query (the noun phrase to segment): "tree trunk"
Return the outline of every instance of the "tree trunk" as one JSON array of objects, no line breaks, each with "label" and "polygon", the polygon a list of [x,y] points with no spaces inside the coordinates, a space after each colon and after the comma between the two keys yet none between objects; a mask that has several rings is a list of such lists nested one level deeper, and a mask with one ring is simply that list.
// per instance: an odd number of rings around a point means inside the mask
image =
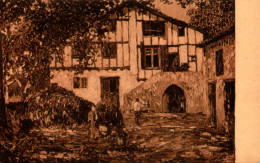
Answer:
[{"label": "tree trunk", "polygon": [[6,107],[5,104],[4,87],[4,76],[3,59],[3,39],[1,34],[0,36],[0,92],[1,90],[0,99],[0,121],[2,122],[0,122],[3,127],[6,127],[7,126],[6,115],[6,109],[5,111]]}]

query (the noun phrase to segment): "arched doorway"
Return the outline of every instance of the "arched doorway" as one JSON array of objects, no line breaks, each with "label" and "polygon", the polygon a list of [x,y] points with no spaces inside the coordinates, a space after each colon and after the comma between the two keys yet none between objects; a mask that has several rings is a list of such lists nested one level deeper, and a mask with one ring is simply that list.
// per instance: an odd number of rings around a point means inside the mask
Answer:
[{"label": "arched doorway", "polygon": [[182,89],[176,85],[170,85],[165,91],[162,97],[162,112],[180,113],[182,113],[186,112],[186,101],[183,89]]}]

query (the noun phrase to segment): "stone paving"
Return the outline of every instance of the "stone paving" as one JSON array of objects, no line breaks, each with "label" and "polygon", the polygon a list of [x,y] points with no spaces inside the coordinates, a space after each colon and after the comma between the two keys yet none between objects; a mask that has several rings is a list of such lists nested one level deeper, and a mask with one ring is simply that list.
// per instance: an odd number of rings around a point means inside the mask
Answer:
[{"label": "stone paving", "polygon": [[170,161],[177,162],[202,162],[206,161],[229,162],[234,162],[234,155],[228,138],[224,136],[212,134],[205,126],[205,117],[200,114],[194,114],[146,113],[142,114],[141,125],[137,127],[134,123],[134,116],[132,112],[128,114],[124,115],[125,125],[125,129],[127,133],[126,145],[118,142],[117,137],[106,137],[95,140],[89,138],[87,129],[83,126],[70,129],[59,128],[37,129],[32,130],[30,134],[34,139],[23,144],[28,147],[25,153],[24,151],[24,159],[20,160],[21,161],[31,160],[44,162],[71,161],[76,161],[80,162],[85,161],[95,161],[93,160],[116,162],[120,161],[125,162],[129,161],[134,162],[166,162]]}]

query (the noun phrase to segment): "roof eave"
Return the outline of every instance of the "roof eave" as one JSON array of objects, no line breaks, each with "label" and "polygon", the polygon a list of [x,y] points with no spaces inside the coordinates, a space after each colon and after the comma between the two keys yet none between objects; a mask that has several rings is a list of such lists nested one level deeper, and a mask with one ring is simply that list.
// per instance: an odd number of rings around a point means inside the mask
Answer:
[{"label": "roof eave", "polygon": [[108,15],[125,7],[131,8],[133,7],[137,7],[148,11],[155,15],[156,15],[174,24],[181,26],[190,28],[195,30],[199,32],[202,32],[195,28],[195,27],[190,25],[184,21],[176,19],[177,18],[173,18],[169,16],[168,16],[157,9],[154,9],[145,5],[141,4],[137,2],[126,2],[118,6],[114,9],[109,12]]},{"label": "roof eave", "polygon": [[224,37],[235,33],[235,26],[231,26],[229,29],[223,32],[215,37],[211,39],[206,40],[196,46],[200,47],[204,47],[210,44],[218,41]]}]

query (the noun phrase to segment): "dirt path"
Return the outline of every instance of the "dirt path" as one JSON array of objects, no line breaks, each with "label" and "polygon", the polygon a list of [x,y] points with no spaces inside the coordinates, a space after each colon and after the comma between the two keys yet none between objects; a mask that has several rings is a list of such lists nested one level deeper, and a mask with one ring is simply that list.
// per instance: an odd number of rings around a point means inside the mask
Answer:
[{"label": "dirt path", "polygon": [[127,146],[118,145],[117,140],[112,137],[95,140],[88,138],[88,132],[84,126],[71,129],[52,128],[37,130],[36,129],[32,130],[28,138],[31,141],[24,141],[25,152],[23,153],[24,159],[18,161],[32,160],[45,162],[62,161],[75,161],[77,162],[98,160],[103,161],[121,161],[125,162],[130,161],[145,162],[149,161],[157,162],[172,161],[176,162],[181,161],[205,161],[207,160],[224,162],[233,162],[234,156],[232,152],[227,138],[219,135],[213,135],[205,129],[205,118],[203,115],[193,114],[164,114],[146,113],[142,115],[141,126],[136,126],[134,123],[134,119],[133,113],[125,115],[125,124],[127,133]]},{"label": "dirt path", "polygon": [[116,141],[117,140],[113,141],[111,137],[106,137],[94,140],[94,139],[89,138],[88,130],[83,126],[71,129],[53,128],[36,129],[32,130],[30,134],[30,138],[34,138],[30,144],[27,140],[26,148],[27,152],[23,153],[25,158],[20,161],[32,160],[45,162],[68,161],[76,161],[76,162],[100,160],[101,161],[109,161],[117,158],[120,160],[128,160],[128,154],[126,149],[125,151],[125,146],[118,145]]},{"label": "dirt path", "polygon": [[220,135],[214,135],[210,133],[206,130],[205,123],[205,118],[203,115],[193,114],[174,114],[160,113],[156,114],[154,113],[150,114],[146,113],[142,115],[141,126],[134,125],[134,118],[131,114],[126,118],[127,119],[126,127],[129,133],[129,137],[128,140],[130,144],[136,144],[139,150],[134,152],[134,159],[140,161],[148,160],[153,161],[175,161],[203,161],[207,160],[224,162],[234,162],[234,156],[230,144],[229,140],[225,137]]}]

